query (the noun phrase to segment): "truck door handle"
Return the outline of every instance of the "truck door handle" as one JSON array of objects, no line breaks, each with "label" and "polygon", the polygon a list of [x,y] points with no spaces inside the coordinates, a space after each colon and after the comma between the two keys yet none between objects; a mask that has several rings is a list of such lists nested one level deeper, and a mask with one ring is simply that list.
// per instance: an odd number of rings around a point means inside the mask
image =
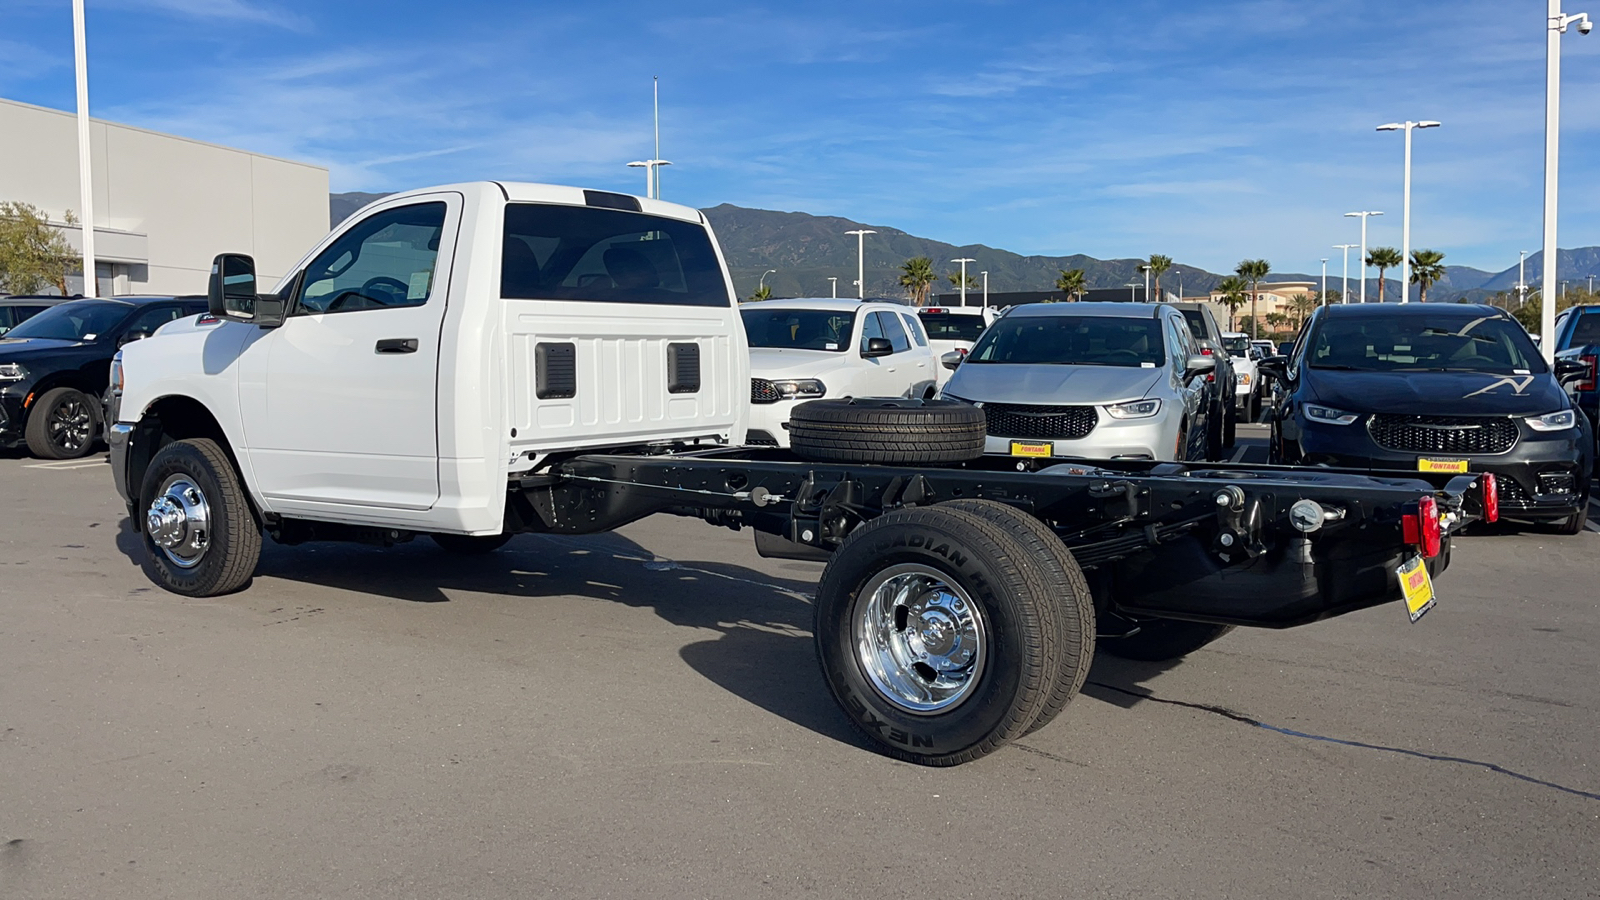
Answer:
[{"label": "truck door handle", "polygon": [[382,339],[377,341],[375,352],[379,354],[400,354],[417,352],[419,345],[418,339],[412,338]]}]

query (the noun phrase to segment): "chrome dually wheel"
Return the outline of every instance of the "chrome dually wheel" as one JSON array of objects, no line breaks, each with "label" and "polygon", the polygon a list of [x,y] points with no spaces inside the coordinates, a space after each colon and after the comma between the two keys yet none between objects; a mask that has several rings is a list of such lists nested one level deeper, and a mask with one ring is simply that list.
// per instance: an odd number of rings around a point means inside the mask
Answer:
[{"label": "chrome dually wheel", "polygon": [[153,457],[141,480],[142,520],[137,524],[143,533],[150,572],[167,589],[186,596],[209,597],[230,593],[248,584],[260,558],[262,534],[229,454],[216,441],[205,438],[190,438],[165,444]]},{"label": "chrome dually wheel", "polygon": [[857,659],[874,688],[888,701],[911,713],[936,713],[953,708],[968,698],[981,678],[987,658],[987,630],[981,610],[963,590],[940,571],[924,564],[902,564],[880,572],[858,595],[853,627]]},{"label": "chrome dually wheel", "polygon": [[184,474],[174,474],[166,479],[147,509],[145,527],[152,541],[173,565],[186,569],[199,565],[209,546],[211,534],[211,515],[209,502],[195,480]]}]

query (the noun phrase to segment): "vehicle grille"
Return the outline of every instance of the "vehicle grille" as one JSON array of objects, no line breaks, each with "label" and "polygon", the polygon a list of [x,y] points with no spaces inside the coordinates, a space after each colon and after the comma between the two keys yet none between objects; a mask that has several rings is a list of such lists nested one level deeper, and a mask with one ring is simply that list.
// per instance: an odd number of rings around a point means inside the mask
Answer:
[{"label": "vehicle grille", "polygon": [[759,378],[751,378],[751,404],[768,404],[777,402],[781,399],[781,395],[771,381]]},{"label": "vehicle grille", "polygon": [[1545,472],[1538,476],[1538,484],[1536,489],[1540,495],[1552,495],[1571,494],[1576,491],[1576,482],[1574,474],[1559,472]]},{"label": "vehicle grille", "polygon": [[1497,488],[1501,505],[1511,507],[1524,507],[1530,505],[1530,498],[1520,483],[1509,477],[1497,478]]},{"label": "vehicle grille", "polygon": [[1379,446],[1392,451],[1426,453],[1447,453],[1473,455],[1505,453],[1514,447],[1518,439],[1518,431],[1513,419],[1497,417],[1458,417],[1379,414],[1372,416],[1368,426],[1369,432]]},{"label": "vehicle grille", "polygon": [[1098,423],[1098,413],[1093,406],[1043,406],[1002,404],[990,403],[983,406],[987,421],[987,434],[998,437],[1029,439],[1078,439],[1086,437]]}]

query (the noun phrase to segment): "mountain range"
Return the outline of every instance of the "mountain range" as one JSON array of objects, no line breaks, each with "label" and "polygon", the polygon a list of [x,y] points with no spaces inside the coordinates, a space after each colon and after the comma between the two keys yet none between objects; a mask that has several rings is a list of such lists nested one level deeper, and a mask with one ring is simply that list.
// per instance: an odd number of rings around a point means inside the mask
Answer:
[{"label": "mountain range", "polygon": [[[991,293],[1052,290],[1061,269],[1083,268],[1089,288],[1112,288],[1143,281],[1140,258],[1102,260],[1080,254],[1065,256],[1027,256],[979,244],[960,246],[920,237],[894,227],[869,225],[838,217],[747,208],[724,203],[704,210],[716,231],[740,297],[752,294],[764,278],[774,297],[829,296],[834,286],[828,278],[836,278],[839,296],[852,296],[857,263],[857,239],[847,231],[866,229],[877,232],[865,237],[865,293],[869,296],[903,297],[906,291],[898,284],[899,266],[910,257],[925,256],[935,261],[936,272],[954,274],[960,267],[946,261],[969,257],[968,274],[975,278],[987,270]],[[1481,300],[1516,286],[1517,266],[1496,273],[1465,266],[1448,265],[1445,276],[1430,289],[1430,300]],[[1192,296],[1208,292],[1225,276],[1179,262],[1161,280],[1166,290]],[[1584,283],[1591,273],[1600,274],[1600,246],[1558,251],[1558,276],[1575,284]],[[330,195],[330,223],[335,226],[358,208],[386,194],[351,192]],[[1268,281],[1320,281],[1320,274],[1273,271]],[[1536,253],[1525,261],[1528,284],[1538,284],[1543,254]],[[1384,293],[1389,298],[1399,297],[1399,278],[1386,278]],[[1340,261],[1330,260],[1329,288],[1337,290]],[[1368,299],[1377,298],[1379,280],[1368,278]],[[941,278],[934,292],[954,292],[952,282]],[[1358,291],[1358,281],[1351,279],[1351,293]]]}]

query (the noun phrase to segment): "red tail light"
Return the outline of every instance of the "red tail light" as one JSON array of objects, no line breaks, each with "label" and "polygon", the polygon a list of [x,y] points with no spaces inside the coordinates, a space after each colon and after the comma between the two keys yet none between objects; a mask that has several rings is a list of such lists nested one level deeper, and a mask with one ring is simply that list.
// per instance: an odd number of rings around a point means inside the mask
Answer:
[{"label": "red tail light", "polygon": [[1483,516],[1486,523],[1494,523],[1498,521],[1499,515],[1499,503],[1497,479],[1492,473],[1487,473],[1482,476],[1483,502]]},{"label": "red tail light", "polygon": [[1407,543],[1418,548],[1423,558],[1433,558],[1438,556],[1442,548],[1442,537],[1436,501],[1432,496],[1424,496],[1418,499],[1417,513],[1407,513],[1402,517],[1403,538]]},{"label": "red tail light", "polygon": [[948,312],[948,310],[944,308],[926,308],[921,312],[928,314],[943,314]]},{"label": "red tail light", "polygon": [[1589,355],[1579,356],[1579,361],[1587,366],[1587,373],[1582,381],[1576,384],[1576,390],[1586,392],[1595,391],[1600,384],[1600,357]]},{"label": "red tail light", "polygon": [[1213,350],[1208,347],[1201,347],[1201,354],[1207,356],[1213,356]]}]

